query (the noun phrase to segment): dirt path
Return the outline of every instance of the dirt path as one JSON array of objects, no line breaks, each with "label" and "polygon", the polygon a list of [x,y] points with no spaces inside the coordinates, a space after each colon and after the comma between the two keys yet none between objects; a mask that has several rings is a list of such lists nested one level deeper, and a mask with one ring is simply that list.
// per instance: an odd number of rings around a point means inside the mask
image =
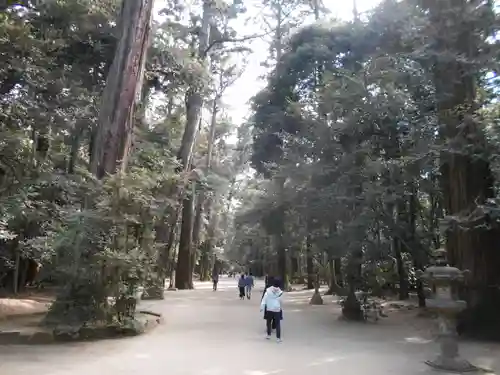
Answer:
[{"label": "dirt path", "polygon": [[[295,375],[321,375],[325,374],[360,375],[368,373],[372,375],[411,375],[431,372],[423,362],[437,348],[417,325],[401,324],[401,319],[387,319],[378,324],[349,323],[338,320],[339,307],[333,303],[323,306],[308,306],[309,292],[295,292],[286,294],[286,306],[283,324],[283,344],[264,340],[264,322],[258,308],[263,283],[259,283],[252,301],[238,301],[235,280],[226,278],[220,280],[219,291],[213,292],[209,283],[199,283],[195,291],[169,292],[165,301],[147,303],[155,310],[163,313],[165,323],[149,334],[129,339],[40,347],[0,346],[0,374],[33,375],[87,375],[92,373],[112,375],[268,375],[272,374]],[[462,350],[470,360],[483,365],[500,368],[495,362],[499,347],[465,343]]]}]

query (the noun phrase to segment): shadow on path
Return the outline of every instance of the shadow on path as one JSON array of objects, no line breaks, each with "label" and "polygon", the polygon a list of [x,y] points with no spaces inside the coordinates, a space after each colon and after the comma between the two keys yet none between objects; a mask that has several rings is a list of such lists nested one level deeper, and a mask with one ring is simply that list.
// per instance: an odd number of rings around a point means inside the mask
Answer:
[{"label": "shadow on path", "polygon": [[[389,374],[410,375],[431,372],[422,360],[429,358],[437,346],[410,323],[383,320],[378,324],[351,323],[338,320],[339,309],[330,296],[325,297],[326,306],[311,306],[307,304],[312,291],[286,293],[283,327],[283,343],[264,340],[264,323],[259,307],[263,284],[259,281],[251,300],[239,301],[235,279],[222,278],[217,292],[212,292],[210,283],[198,283],[194,291],[167,292],[164,301],[146,301],[144,306],[163,313],[164,323],[151,333],[139,337],[90,343],[81,343],[40,347],[0,346],[0,375],[86,375],[93,374],[120,375],[237,375],[300,374],[317,375],[337,373],[344,375],[385,375]],[[498,348],[466,342],[463,346],[463,353],[474,362],[481,361],[481,366],[496,367],[495,359]]]}]

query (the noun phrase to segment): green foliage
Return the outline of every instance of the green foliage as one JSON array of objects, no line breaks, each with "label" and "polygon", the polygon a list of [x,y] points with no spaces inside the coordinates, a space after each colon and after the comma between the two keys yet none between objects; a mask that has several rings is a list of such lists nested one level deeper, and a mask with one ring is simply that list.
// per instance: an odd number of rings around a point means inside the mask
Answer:
[{"label": "green foliage", "polygon": [[[139,123],[127,173],[108,177],[99,183],[88,171],[100,98],[116,45],[114,30],[116,1],[50,1],[33,8],[11,8],[1,14],[0,34],[3,41],[1,55],[4,63],[0,69],[0,149],[0,191],[1,211],[0,278],[2,286],[16,289],[7,275],[16,267],[16,256],[36,260],[43,265],[39,281],[65,286],[49,318],[83,322],[113,320],[118,316],[114,302],[123,296],[132,294],[154,276],[153,265],[157,259],[159,242],[155,239],[155,227],[159,219],[177,203],[170,195],[171,186],[178,183],[177,162],[174,156],[183,123],[182,116],[174,116],[177,106],[166,114],[160,112],[161,120],[150,127]],[[157,61],[151,58],[149,78],[162,73],[163,83],[179,66],[175,51],[168,46],[159,44],[154,50],[157,55],[169,57]],[[182,95],[187,86],[185,81],[179,79],[168,85]],[[145,86],[151,88],[151,82],[146,80]]]},{"label": "green foliage", "polygon": [[[154,274],[152,270],[156,260],[157,249],[155,244],[153,227],[154,219],[163,208],[161,203],[152,195],[156,182],[144,178],[144,174],[130,173],[124,176],[115,175],[93,189],[96,198],[93,203],[94,208],[88,209],[75,208],[67,213],[60,223],[61,228],[50,237],[36,239],[51,244],[56,252],[55,257],[58,266],[54,277],[62,281],[70,280],[66,288],[66,293],[73,297],[76,289],[82,299],[75,307],[73,299],[69,305],[64,299],[53,305],[53,314],[58,318],[62,317],[78,321],[111,320],[117,315],[108,302],[109,298],[116,300],[125,295],[134,295],[138,287],[148,281]],[[93,286],[87,291],[88,285]]]},{"label": "green foliage", "polygon": [[[253,142],[252,165],[264,178],[285,179],[284,189],[279,193],[260,180],[258,190],[241,197],[242,207],[236,216],[235,252],[248,261],[262,258],[262,253],[275,254],[277,249],[268,250],[259,236],[272,234],[273,212],[278,202],[285,202],[285,235],[293,263],[306,255],[306,236],[319,262],[324,258],[343,259],[343,271],[354,288],[381,287],[383,283],[399,284],[400,295],[404,297],[408,287],[416,287],[414,270],[427,265],[429,251],[442,246],[445,231],[461,228],[495,231],[490,221],[495,215],[495,203],[481,204],[485,197],[477,196],[476,201],[441,224],[448,197],[442,194],[472,194],[472,190],[448,190],[443,184],[443,164],[447,163],[447,153],[477,160],[491,160],[494,172],[498,174],[496,128],[497,106],[490,101],[498,95],[492,67],[497,63],[497,46],[489,37],[495,33],[492,22],[497,18],[488,2],[475,9],[467,1],[444,5],[430,2],[394,1],[383,1],[366,19],[304,27],[283,42],[280,57],[269,76],[267,87],[254,97],[252,123]],[[442,78],[448,71],[443,66],[451,70],[458,65],[465,76],[457,80],[468,81],[478,97],[467,97],[452,78],[445,82]],[[466,52],[462,36],[470,34],[473,39]],[[264,249],[257,254],[248,250],[252,245]],[[459,103],[449,109],[451,97]],[[472,255],[477,249],[463,250]]]},{"label": "green foliage", "polygon": [[[179,2],[166,2],[162,23],[154,25],[154,33],[148,55],[140,105],[133,118],[134,138],[125,172],[97,180],[89,171],[95,152],[98,116],[102,94],[116,49],[119,0],[44,1],[43,3],[19,2],[0,9],[1,66],[0,73],[0,286],[15,291],[24,288],[24,265],[27,259],[39,261],[43,266],[37,282],[53,284],[61,290],[48,318],[71,323],[106,322],[124,318],[119,311],[122,301],[165,276],[165,253],[170,263],[174,263],[176,242],[168,234],[175,234],[176,216],[185,188],[196,175],[193,192],[206,211],[195,246],[205,249],[207,265],[218,247],[222,246],[230,208],[226,201],[234,192],[235,177],[246,162],[248,147],[243,151],[225,143],[225,138],[234,130],[232,120],[223,112],[222,93],[242,73],[232,57],[236,53],[244,56],[248,49],[235,39],[234,18],[245,10],[242,2],[211,4],[210,37],[206,51],[199,51],[203,6],[189,14]],[[190,156],[197,173],[184,173],[177,156],[183,140],[188,115],[185,100],[194,92],[199,92],[203,101],[214,108],[215,138],[211,139],[209,129],[201,128]],[[212,166],[206,164],[209,143],[212,147]],[[19,286],[13,282],[14,269],[20,272]]]}]

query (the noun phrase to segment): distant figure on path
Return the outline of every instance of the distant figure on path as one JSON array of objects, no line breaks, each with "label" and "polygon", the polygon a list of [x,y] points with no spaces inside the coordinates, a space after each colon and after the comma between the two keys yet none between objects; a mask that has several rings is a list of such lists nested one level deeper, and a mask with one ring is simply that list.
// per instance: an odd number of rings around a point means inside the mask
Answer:
[{"label": "distant figure on path", "polygon": [[213,286],[213,291],[216,291],[217,290],[217,286],[219,279],[219,274],[216,272],[214,272],[212,276]]},{"label": "distant figure on path", "polygon": [[283,317],[282,310],[282,304],[281,299],[283,292],[280,288],[280,283],[278,279],[273,279],[273,285],[267,289],[261,302],[260,311],[265,311],[264,316],[266,322],[266,326],[267,332],[266,339],[271,339],[272,326],[275,325],[276,329],[276,334],[277,342],[281,342],[281,321]]},{"label": "distant figure on path", "polygon": [[254,286],[254,279],[252,273],[250,272],[248,276],[245,278],[246,282],[246,293],[247,299],[250,299],[251,297],[251,293],[252,289]]},{"label": "distant figure on path", "polygon": [[241,274],[241,275],[238,281],[239,295],[239,296],[242,301],[245,297],[245,292],[246,282],[244,274]]}]

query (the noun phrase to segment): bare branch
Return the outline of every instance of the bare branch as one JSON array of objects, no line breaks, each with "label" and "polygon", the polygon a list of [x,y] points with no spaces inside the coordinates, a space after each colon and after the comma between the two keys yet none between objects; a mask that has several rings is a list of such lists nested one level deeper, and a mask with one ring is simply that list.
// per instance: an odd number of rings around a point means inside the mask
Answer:
[{"label": "bare branch", "polygon": [[205,50],[203,56],[206,56],[209,52],[214,46],[226,43],[239,43],[255,39],[262,38],[271,34],[269,31],[264,33],[260,34],[249,35],[244,37],[238,38],[223,38],[212,41]]}]

